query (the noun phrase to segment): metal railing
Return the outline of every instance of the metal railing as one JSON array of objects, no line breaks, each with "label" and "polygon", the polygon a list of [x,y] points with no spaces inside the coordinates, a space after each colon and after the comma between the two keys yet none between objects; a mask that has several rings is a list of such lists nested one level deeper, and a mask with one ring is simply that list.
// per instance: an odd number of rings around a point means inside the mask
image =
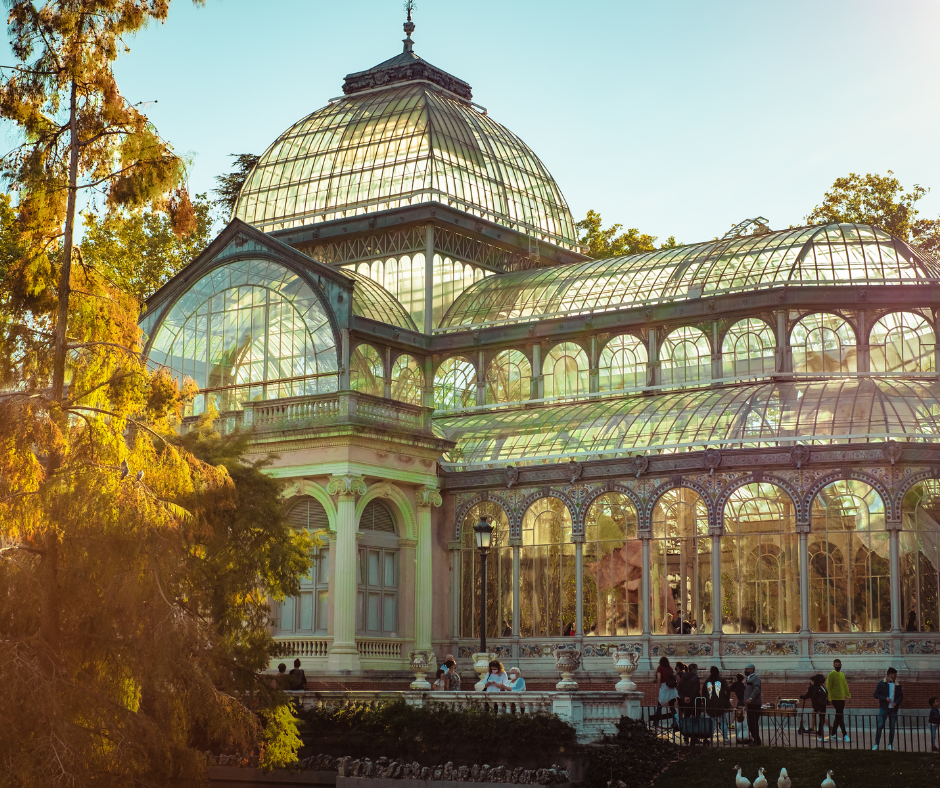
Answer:
[{"label": "metal railing", "polygon": [[[845,750],[870,750],[878,743],[878,749],[908,752],[930,752],[933,746],[940,746],[940,733],[931,729],[927,716],[898,712],[892,726],[890,717],[884,717],[875,710],[845,713],[836,729],[836,715],[831,706],[823,716],[808,709],[790,709],[772,708],[762,709],[758,722],[761,745],[775,747],[800,747]],[[642,721],[662,738],[680,745],[701,745],[727,747],[748,746],[754,741],[745,716],[735,709],[722,712],[708,712],[668,707],[643,707]],[[820,736],[820,716],[823,717]]]}]

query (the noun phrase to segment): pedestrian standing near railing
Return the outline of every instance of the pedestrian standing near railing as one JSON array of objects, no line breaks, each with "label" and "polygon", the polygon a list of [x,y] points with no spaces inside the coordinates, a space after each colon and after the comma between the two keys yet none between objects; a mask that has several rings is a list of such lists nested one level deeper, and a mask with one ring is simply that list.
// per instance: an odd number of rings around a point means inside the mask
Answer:
[{"label": "pedestrian standing near railing", "polygon": [[833,722],[830,728],[830,734],[835,737],[841,727],[844,742],[851,741],[846,729],[844,718],[845,703],[851,696],[846,677],[841,671],[842,663],[837,658],[833,663],[833,669],[826,678],[826,687],[829,699],[834,707],[835,713]]},{"label": "pedestrian standing near railing", "polygon": [[879,714],[877,724],[875,744],[872,749],[878,751],[886,720],[889,728],[888,750],[893,750],[893,745],[896,729],[898,709],[903,700],[903,689],[897,681],[897,670],[892,667],[889,667],[883,680],[879,681],[874,692],[874,696],[879,702]]},{"label": "pedestrian standing near railing", "polygon": [[761,708],[762,704],[761,681],[754,664],[748,664],[745,669],[746,680],[744,701],[746,708],[747,723],[751,738],[751,745],[758,746],[762,744],[759,721],[762,713]]},{"label": "pedestrian standing near railing", "polygon": [[938,747],[938,732],[940,732],[940,708],[937,707],[938,697],[933,697],[928,700],[930,710],[928,719],[931,735],[932,752],[940,752],[940,747]]}]

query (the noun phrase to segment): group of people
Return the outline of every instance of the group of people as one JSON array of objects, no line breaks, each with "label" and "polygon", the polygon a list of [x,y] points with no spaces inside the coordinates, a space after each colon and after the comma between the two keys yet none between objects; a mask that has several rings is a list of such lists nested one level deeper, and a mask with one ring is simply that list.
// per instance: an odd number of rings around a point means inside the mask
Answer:
[{"label": "group of people", "polygon": [[[518,692],[526,690],[524,679],[518,667],[511,667],[507,673],[501,662],[494,660],[489,663],[488,671],[484,681],[483,692],[514,691]],[[452,655],[447,655],[442,667],[437,669],[433,689],[437,691],[459,691],[461,687],[460,678],[456,670],[456,663]]]},{"label": "group of people", "polygon": [[674,729],[678,731],[680,717],[688,717],[702,711],[714,718],[723,738],[727,740],[729,735],[728,716],[733,710],[738,739],[741,743],[750,735],[749,744],[761,745],[759,723],[761,703],[761,682],[754,665],[747,665],[744,674],[738,673],[734,682],[730,682],[722,677],[719,668],[712,666],[704,684],[698,674],[698,664],[678,662],[674,671],[667,657],[661,657],[655,676],[659,686],[657,716],[663,707],[670,708]]},{"label": "group of people", "polygon": [[[761,680],[753,664],[747,665],[743,674],[737,673],[734,683],[723,680],[717,667],[712,666],[703,685],[698,674],[698,664],[677,662],[674,671],[667,657],[662,657],[656,672],[656,679],[659,687],[656,717],[662,719],[660,711],[663,707],[670,709],[674,730],[680,730],[679,719],[702,711],[714,718],[724,740],[728,738],[728,715],[733,713],[739,743],[761,745],[760,721],[762,705]],[[851,741],[845,724],[844,713],[846,701],[851,698],[848,682],[842,670],[841,659],[833,661],[833,670],[826,676],[816,673],[801,699],[809,701],[816,720],[816,735],[819,742],[830,740],[824,729],[828,707],[831,703],[835,713],[829,728],[829,736],[841,734],[845,742]],[[880,703],[873,750],[879,750],[884,729],[888,728],[888,749],[893,750],[898,711],[904,699],[903,690],[897,679],[897,670],[892,667],[876,685],[873,696]],[[937,697],[928,700],[930,708],[929,722],[932,750],[937,753],[940,733],[940,710]]]}]

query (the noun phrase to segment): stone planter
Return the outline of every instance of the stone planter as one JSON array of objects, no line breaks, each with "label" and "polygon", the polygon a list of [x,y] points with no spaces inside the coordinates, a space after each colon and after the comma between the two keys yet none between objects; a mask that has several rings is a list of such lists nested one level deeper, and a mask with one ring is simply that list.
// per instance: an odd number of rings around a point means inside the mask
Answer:
[{"label": "stone planter", "polygon": [[419,650],[410,652],[410,669],[415,675],[415,680],[411,683],[410,688],[414,690],[431,690],[431,684],[427,681],[426,676],[433,668],[433,652],[425,650]]},{"label": "stone planter", "polygon": [[613,656],[616,671],[620,675],[621,679],[615,686],[615,690],[619,692],[632,692],[638,688],[631,678],[632,674],[636,671],[640,657],[640,655],[631,650],[619,649]]},{"label": "stone planter", "polygon": [[557,669],[562,673],[562,680],[556,685],[556,689],[560,691],[572,692],[578,690],[578,685],[574,680],[572,674],[579,669],[581,658],[581,651],[576,649],[556,648],[553,652]]},{"label": "stone planter", "polygon": [[490,661],[496,660],[496,654],[492,652],[478,652],[472,654],[473,663],[473,667],[479,678],[478,682],[474,686],[475,691],[482,691],[485,683],[485,676],[487,675]]}]

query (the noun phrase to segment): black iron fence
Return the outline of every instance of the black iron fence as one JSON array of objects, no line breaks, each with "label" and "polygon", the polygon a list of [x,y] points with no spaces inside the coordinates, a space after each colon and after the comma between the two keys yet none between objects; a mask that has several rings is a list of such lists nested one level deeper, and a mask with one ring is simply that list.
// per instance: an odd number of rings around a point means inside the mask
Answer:
[{"label": "black iron fence", "polygon": [[[824,715],[802,708],[764,708],[756,718],[736,709],[723,712],[707,712],[702,709],[674,709],[670,707],[643,707],[642,720],[663,738],[679,744],[729,747],[751,746],[759,742],[761,746],[843,749],[873,749],[911,752],[930,752],[940,746],[940,732],[929,724],[927,717],[901,712],[891,715],[882,715],[876,710],[843,714],[841,721],[830,707]],[[756,719],[759,738],[754,735],[753,724]]]}]

